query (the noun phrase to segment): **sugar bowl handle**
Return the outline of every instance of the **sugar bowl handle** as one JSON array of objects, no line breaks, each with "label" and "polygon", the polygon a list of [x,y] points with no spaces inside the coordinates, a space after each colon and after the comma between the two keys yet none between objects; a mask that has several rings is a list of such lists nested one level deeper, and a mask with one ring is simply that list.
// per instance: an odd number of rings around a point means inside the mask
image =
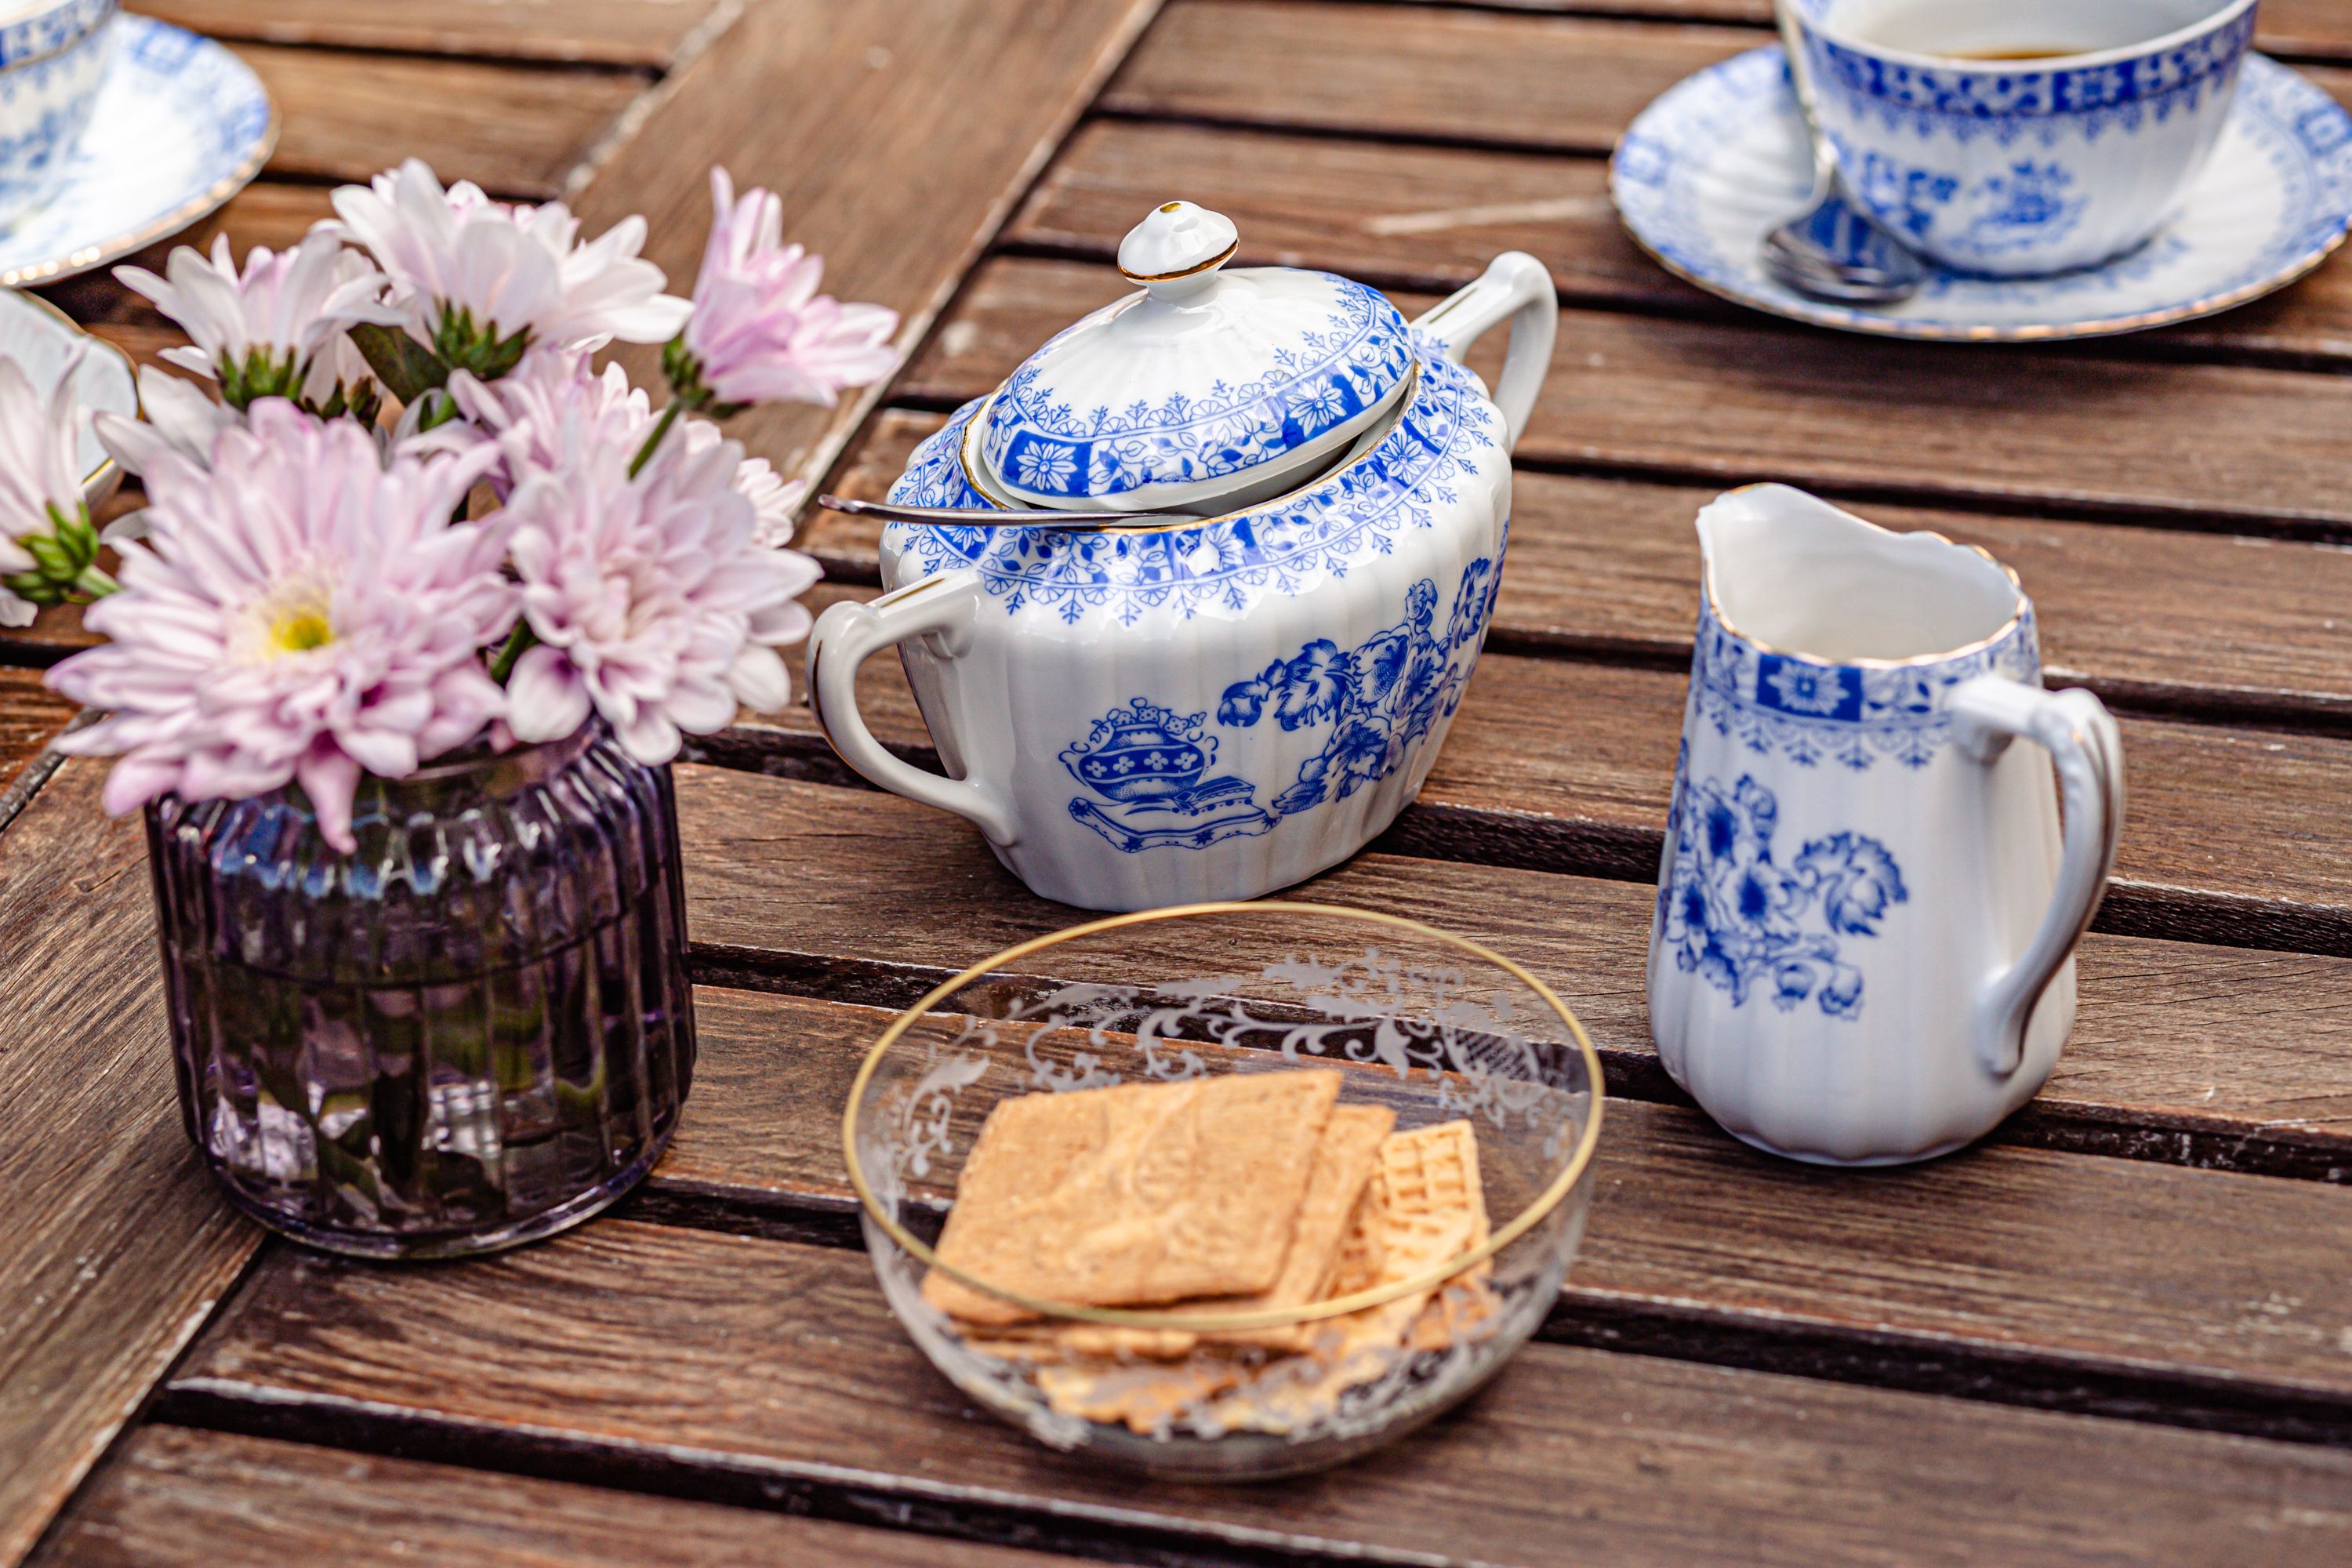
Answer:
[{"label": "sugar bowl handle", "polygon": [[2024,1034],[2037,1004],[2086,930],[2106,890],[2124,816],[2125,792],[2119,731],[2105,708],[2093,694],[2080,689],[2051,692],[1997,676],[1979,676],[1953,689],[1948,705],[1957,742],[1987,763],[1998,758],[2014,738],[2032,741],[2049,751],[2059,773],[2064,814],[2061,866],[2050,907],[2021,958],[1988,983],[1978,1002],[1977,1037],[1987,1068],[1999,1079],[2013,1075],[2022,1061]]},{"label": "sugar bowl handle", "polygon": [[1514,448],[1527,424],[1549,366],[1557,331],[1558,299],[1548,268],[1526,252],[1511,251],[1496,257],[1479,278],[1443,301],[1412,324],[1415,329],[1436,336],[1458,363],[1479,336],[1507,318],[1513,326],[1505,364],[1493,395],[1506,422],[1506,450]]},{"label": "sugar bowl handle", "polygon": [[925,637],[933,654],[952,659],[969,650],[975,613],[986,592],[980,573],[967,570],[929,577],[866,604],[843,601],[820,616],[809,637],[806,663],[808,690],[815,719],[833,748],[849,765],[878,788],[965,816],[997,845],[1010,847],[1017,839],[1013,814],[1000,792],[975,779],[955,780],[912,766],[889,752],[872,735],[856,706],[856,684],[858,668],[873,655],[913,637]]}]

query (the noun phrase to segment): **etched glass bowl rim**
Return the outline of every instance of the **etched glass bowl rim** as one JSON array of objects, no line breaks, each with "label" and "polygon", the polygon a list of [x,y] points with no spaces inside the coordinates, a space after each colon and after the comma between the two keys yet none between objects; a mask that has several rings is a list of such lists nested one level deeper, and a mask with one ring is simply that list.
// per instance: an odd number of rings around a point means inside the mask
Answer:
[{"label": "etched glass bowl rim", "polygon": [[[1294,1327],[1333,1318],[1437,1289],[1491,1259],[1541,1223],[1567,1199],[1591,1166],[1600,1134],[1605,1096],[1602,1063],[1581,1022],[1552,989],[1521,964],[1470,939],[1406,917],[1337,905],[1300,902],[1217,901],[1151,910],[1108,917],[1027,940],[992,955],[938,985],[898,1016],[868,1050],[850,1088],[843,1120],[843,1147],[850,1181],[865,1213],[902,1250],[956,1282],[1046,1318],[1139,1329],[1210,1332]],[[1334,918],[1409,932],[1440,942],[1500,969],[1533,992],[1569,1028],[1584,1066],[1589,1106],[1576,1145],[1552,1182],[1510,1221],[1494,1229],[1486,1244],[1412,1279],[1304,1307],[1214,1314],[1091,1307],[1033,1297],[995,1285],[942,1261],[888,1211],[867,1179],[857,1149],[857,1120],[874,1077],[890,1050],[911,1027],[961,988],[1034,953],[1091,936],[1138,925],[1225,914],[1298,918]]]}]

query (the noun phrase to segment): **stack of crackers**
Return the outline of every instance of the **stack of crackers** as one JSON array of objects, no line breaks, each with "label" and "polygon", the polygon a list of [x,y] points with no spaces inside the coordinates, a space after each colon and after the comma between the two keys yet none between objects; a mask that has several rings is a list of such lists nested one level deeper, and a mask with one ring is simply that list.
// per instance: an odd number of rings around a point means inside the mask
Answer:
[{"label": "stack of crackers", "polygon": [[[1253,1073],[1006,1099],[992,1108],[966,1162],[937,1255],[943,1264],[1011,1291],[1062,1304],[1222,1315],[1295,1309],[1427,1275],[1488,1240],[1476,1142],[1470,1122],[1456,1121],[1398,1132],[1386,1107],[1338,1104],[1338,1070]],[[1408,1351],[1440,1351],[1476,1334],[1495,1314],[1485,1265],[1446,1285],[1331,1319],[1257,1330],[1137,1329],[1051,1321],[932,1270],[922,1291],[976,1350],[1023,1364],[1056,1411],[1145,1433],[1293,1432],[1332,1412],[1345,1390],[1385,1375]]]}]

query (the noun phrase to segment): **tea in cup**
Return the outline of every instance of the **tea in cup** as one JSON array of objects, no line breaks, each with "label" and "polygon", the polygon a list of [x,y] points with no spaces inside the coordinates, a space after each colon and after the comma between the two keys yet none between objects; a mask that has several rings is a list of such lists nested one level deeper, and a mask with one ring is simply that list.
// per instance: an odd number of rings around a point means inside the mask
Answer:
[{"label": "tea in cup", "polygon": [[2255,23],[2255,0],[1789,0],[1816,121],[1832,146],[1846,186],[1876,220],[1919,253],[1953,270],[1996,276],[2034,276],[2099,265],[2137,247],[2168,222],[2221,134]]},{"label": "tea in cup", "polygon": [[54,195],[89,120],[107,66],[119,0],[0,0],[0,226],[6,226]]}]

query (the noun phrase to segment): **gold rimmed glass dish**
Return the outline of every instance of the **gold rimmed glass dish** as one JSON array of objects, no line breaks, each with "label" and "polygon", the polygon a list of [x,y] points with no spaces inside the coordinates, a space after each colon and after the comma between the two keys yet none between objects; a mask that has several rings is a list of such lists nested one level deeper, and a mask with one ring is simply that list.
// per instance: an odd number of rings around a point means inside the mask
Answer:
[{"label": "gold rimmed glass dish", "polygon": [[[1269,1478],[1341,1463],[1427,1422],[1490,1379],[1543,1321],[1581,1235],[1601,1117],[1601,1065],[1575,1016],[1549,986],[1517,963],[1465,938],[1386,913],[1306,903],[1261,902],[1158,910],[1087,923],[1005,949],[944,983],[891,1023],[863,1062],[844,1120],[845,1148],[872,1260],[890,1306],[927,1356],[969,1396],[1045,1444],[1153,1473],[1205,1479]],[[1468,1239],[1415,1263],[1393,1245],[1386,1271],[1342,1271],[1305,1305],[1251,1297],[1105,1303],[1034,1295],[983,1257],[944,1265],[934,1252],[981,1128],[998,1104],[1020,1097],[1304,1069],[1336,1070],[1339,1106],[1384,1107],[1412,1146],[1467,1151],[1480,1215]],[[984,1299],[1008,1327],[986,1329],[934,1306],[941,1280]]]}]

